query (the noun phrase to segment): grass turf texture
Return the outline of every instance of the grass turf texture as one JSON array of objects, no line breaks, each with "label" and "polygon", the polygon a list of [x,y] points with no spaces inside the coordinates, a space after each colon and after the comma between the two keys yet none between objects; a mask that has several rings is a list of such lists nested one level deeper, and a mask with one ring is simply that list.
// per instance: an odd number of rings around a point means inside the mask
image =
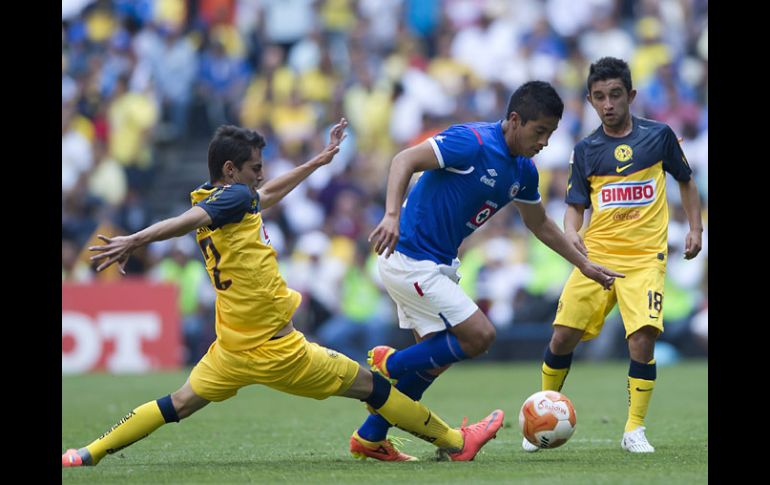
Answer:
[{"label": "grass turf texture", "polygon": [[[574,363],[563,392],[573,401],[577,415],[577,429],[570,441],[560,448],[528,454],[521,449],[522,436],[518,427],[518,411],[525,398],[540,389],[539,363],[509,364],[466,363],[455,366],[429,389],[424,402],[443,417],[451,426],[458,426],[466,414],[471,424],[499,406],[506,412],[506,425],[471,463],[434,462],[434,447],[397,429],[391,434],[412,439],[402,450],[421,459],[416,463],[382,463],[369,459],[362,463],[348,455],[348,438],[367,414],[361,402],[337,397],[319,401],[284,394],[261,386],[249,386],[228,401],[211,404],[183,422],[165,425],[145,439],[104,459],[97,467],[62,468],[62,483],[354,483],[484,483],[603,484],[708,483],[708,369],[706,361],[689,361],[660,369],[647,421],[647,437],[656,449],[654,454],[635,455],[622,451],[619,444],[627,414],[626,362]],[[62,449],[83,446],[107,430],[131,409],[176,389],[186,380],[186,372],[134,376],[88,375],[62,378]]]}]

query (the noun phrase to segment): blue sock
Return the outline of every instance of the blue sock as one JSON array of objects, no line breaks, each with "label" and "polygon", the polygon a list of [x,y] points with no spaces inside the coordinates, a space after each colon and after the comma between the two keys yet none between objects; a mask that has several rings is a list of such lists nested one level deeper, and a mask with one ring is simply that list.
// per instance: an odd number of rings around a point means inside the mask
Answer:
[{"label": "blue sock", "polygon": [[391,378],[400,379],[405,373],[442,367],[468,358],[461,348],[456,336],[446,330],[436,334],[432,337],[402,350],[394,352],[387,360],[387,369]]},{"label": "blue sock", "polygon": [[[395,387],[404,394],[416,401],[420,400],[425,390],[430,386],[437,376],[418,371],[404,375],[398,382]],[[370,414],[362,426],[358,429],[358,433],[363,439],[374,442],[384,440],[391,425],[388,421],[378,414]]]}]

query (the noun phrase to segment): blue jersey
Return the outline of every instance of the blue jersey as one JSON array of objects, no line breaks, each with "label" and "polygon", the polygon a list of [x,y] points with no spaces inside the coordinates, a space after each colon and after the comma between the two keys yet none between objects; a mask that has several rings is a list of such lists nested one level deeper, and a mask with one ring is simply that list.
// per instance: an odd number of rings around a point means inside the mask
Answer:
[{"label": "blue jersey", "polygon": [[477,122],[451,126],[446,130],[429,139],[440,165],[439,169],[425,171],[409,193],[401,212],[399,241],[396,250],[417,260],[430,260],[440,264],[450,264],[457,255],[459,246],[465,238],[482,225],[496,212],[513,200],[537,205],[541,199],[538,189],[539,175],[532,160],[522,156],[512,156],[504,139],[501,122]]}]

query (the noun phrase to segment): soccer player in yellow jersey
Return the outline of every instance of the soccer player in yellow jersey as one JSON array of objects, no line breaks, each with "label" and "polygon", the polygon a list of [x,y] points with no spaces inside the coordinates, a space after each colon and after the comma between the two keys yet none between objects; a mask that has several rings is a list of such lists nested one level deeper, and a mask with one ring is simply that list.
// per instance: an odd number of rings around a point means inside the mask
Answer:
[{"label": "soccer player in yellow jersey", "polygon": [[[545,351],[542,369],[542,390],[561,390],[570,368],[573,350],[579,342],[599,336],[606,316],[617,303],[624,323],[630,358],[627,386],[629,401],[628,417],[621,443],[622,448],[633,453],[655,452],[645,436],[644,421],[656,379],[654,352],[656,338],[663,330],[664,287],[667,253],[667,232],[669,219],[666,195],[666,171],[678,182],[682,205],[686,212],[690,228],[685,241],[685,259],[692,259],[700,252],[702,245],[701,207],[698,192],[687,161],[671,128],[664,124],[630,115],[630,105],[636,96],[627,62],[606,56],[591,65],[587,82],[588,100],[601,119],[602,125],[576,145],[570,164],[570,175],[566,194],[565,233],[577,249],[597,263],[611,267],[625,274],[625,278],[616,280],[613,289],[607,291],[577,271],[573,271],[566,284],[558,304],[551,341]],[[586,207],[593,211],[584,239],[579,235]],[[522,447],[528,451],[538,451],[525,439]]]},{"label": "soccer player in yellow jersey", "polygon": [[[300,294],[288,288],[278,271],[276,255],[262,224],[260,210],[274,205],[316,169],[330,162],[339,149],[347,122],[344,118],[332,129],[330,143],[314,158],[259,188],[262,180],[264,138],[257,132],[233,126],[222,126],[216,132],[208,150],[210,180],[191,193],[192,208],[180,215],[157,223],[132,235],[109,238],[99,235],[105,244],[88,248],[97,252],[91,259],[99,263],[98,272],[118,262],[121,272],[131,252],[151,242],[180,236],[194,230],[216,293],[216,339],[205,355],[192,370],[188,380],[175,392],[137,407],[101,436],[85,447],[67,450],[62,456],[62,466],[89,466],[143,438],[165,423],[181,421],[212,401],[222,401],[234,396],[240,388],[253,384],[262,384],[284,392],[319,399],[337,395],[359,399],[391,423],[435,445],[455,461],[472,460],[481,447],[496,435],[503,423],[504,413],[498,409],[476,424],[453,429],[423,405],[409,398],[393,387],[387,379],[364,368],[344,355],[307,341],[302,333],[294,328],[290,318],[302,300]],[[356,456],[396,461],[416,459],[397,450],[388,439],[376,443],[356,439]]]}]

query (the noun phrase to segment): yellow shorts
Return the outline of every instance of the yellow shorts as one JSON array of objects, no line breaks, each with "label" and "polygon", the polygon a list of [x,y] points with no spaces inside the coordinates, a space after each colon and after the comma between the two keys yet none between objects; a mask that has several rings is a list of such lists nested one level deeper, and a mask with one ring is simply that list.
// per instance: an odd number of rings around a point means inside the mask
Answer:
[{"label": "yellow shorts", "polygon": [[606,316],[617,302],[624,325],[626,338],[644,326],[651,326],[663,333],[663,296],[666,266],[662,263],[657,266],[621,271],[626,278],[617,278],[610,290],[604,290],[599,284],[588,278],[575,268],[567,281],[558,304],[554,325],[561,325],[585,331],[581,341],[589,340],[599,336]]},{"label": "yellow shorts", "polygon": [[322,400],[333,395],[343,394],[351,386],[359,370],[359,364],[338,352],[307,341],[303,333],[296,330],[281,338],[268,341],[256,348],[240,351],[229,351],[214,342],[204,357],[196,364],[190,375],[190,384],[196,394],[210,401],[223,401],[235,395],[239,389],[247,385],[260,384],[288,393]]}]

